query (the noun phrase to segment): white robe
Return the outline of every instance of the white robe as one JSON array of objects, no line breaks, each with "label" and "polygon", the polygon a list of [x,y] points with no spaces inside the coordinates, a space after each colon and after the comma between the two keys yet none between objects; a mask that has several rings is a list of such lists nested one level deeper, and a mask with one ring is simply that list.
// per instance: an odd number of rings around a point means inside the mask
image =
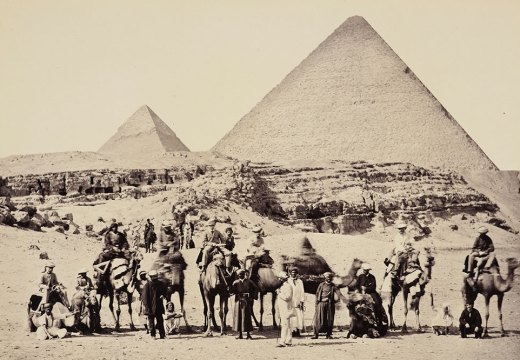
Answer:
[{"label": "white robe", "polygon": [[281,331],[279,340],[281,344],[292,344],[292,332],[291,321],[295,316],[294,312],[293,301],[293,290],[291,285],[287,281],[276,291],[278,292],[277,301],[277,306]]},{"label": "white robe", "polygon": [[291,285],[293,292],[292,300],[292,304],[295,309],[296,317],[291,319],[292,330],[304,330],[304,314],[303,309],[297,307],[301,304],[305,302],[305,295],[303,283],[301,279],[294,279],[290,278],[287,282]]}]

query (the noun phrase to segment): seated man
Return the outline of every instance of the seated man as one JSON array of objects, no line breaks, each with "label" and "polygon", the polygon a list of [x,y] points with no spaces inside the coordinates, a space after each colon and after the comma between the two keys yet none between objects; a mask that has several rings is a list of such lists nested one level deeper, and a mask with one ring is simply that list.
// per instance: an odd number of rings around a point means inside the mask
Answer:
[{"label": "seated man", "polygon": [[421,275],[423,271],[419,260],[419,256],[420,252],[414,249],[411,242],[407,242],[405,246],[404,258],[404,262],[402,272],[402,280],[409,284],[415,282]]},{"label": "seated man", "polygon": [[465,308],[461,314],[459,321],[459,327],[461,334],[461,338],[466,338],[468,334],[474,333],[476,338],[481,338],[483,329],[482,328],[482,321],[481,316],[478,310],[473,308],[473,303],[466,303]]},{"label": "seated man", "polygon": [[67,294],[62,285],[58,280],[56,274],[53,272],[55,265],[52,261],[47,261],[43,273],[40,278],[39,283],[39,291],[43,293],[42,298],[43,303],[51,303],[51,305],[57,302],[61,302],[68,307],[69,305]]},{"label": "seated man", "polygon": [[64,338],[67,334],[67,330],[55,326],[55,320],[52,313],[52,309],[53,305],[49,303],[45,303],[43,306],[44,313],[38,318],[38,323],[39,325],[36,331],[36,337],[40,340],[44,340],[56,338]]},{"label": "seated man", "polygon": [[476,270],[474,274],[474,281],[478,278],[480,270],[483,268],[488,268],[492,265],[496,258],[495,258],[493,241],[491,239],[487,234],[488,230],[486,227],[482,226],[478,228],[479,235],[476,239],[473,245],[472,252],[469,254],[467,264],[468,270],[467,268],[468,277],[472,277],[474,265],[476,259]]},{"label": "seated man", "polygon": [[125,235],[118,231],[118,224],[114,221],[110,226],[109,231],[105,235],[104,246],[103,250],[93,264],[95,269],[103,274],[107,270],[108,266],[102,269],[97,265],[111,260],[118,257],[124,258],[128,260],[130,259],[129,247],[130,247]]},{"label": "seated man", "polygon": [[201,257],[198,265],[202,272],[207,267],[211,253],[217,250],[225,256],[229,256],[231,255],[230,251],[225,248],[226,244],[226,240],[223,235],[219,231],[215,229],[216,221],[212,219],[207,223],[208,229],[204,235],[201,251]]},{"label": "seated man", "polygon": [[84,268],[83,268],[79,270],[77,278],[77,283],[76,290],[79,291],[83,291],[88,294],[90,291],[94,290],[94,286],[91,279],[87,276],[87,272],[89,272]]},{"label": "seated man", "polygon": [[256,233],[255,237],[251,239],[250,245],[247,250],[247,253],[245,261],[245,267],[248,272],[249,270],[249,278],[253,280],[257,278],[259,264],[262,258],[268,257],[268,253],[264,246],[264,242],[263,238],[264,236],[262,227],[256,226],[258,227],[253,228],[253,233]]},{"label": "seated man", "polygon": [[387,269],[385,273],[385,277],[388,273],[392,273],[393,277],[402,275],[399,273],[403,265],[406,260],[406,244],[410,242],[410,239],[406,232],[407,225],[401,221],[396,224],[398,231],[394,239],[394,247],[385,261],[386,266],[387,264]]}]

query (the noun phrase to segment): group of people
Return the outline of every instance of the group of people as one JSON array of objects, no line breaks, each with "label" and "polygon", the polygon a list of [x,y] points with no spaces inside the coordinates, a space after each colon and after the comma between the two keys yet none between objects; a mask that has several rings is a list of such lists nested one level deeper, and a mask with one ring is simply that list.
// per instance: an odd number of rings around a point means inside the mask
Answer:
[{"label": "group of people", "polygon": [[[245,269],[239,269],[236,274],[237,278],[230,287],[230,292],[235,294],[234,329],[238,333],[237,338],[251,339],[252,323],[252,302],[257,290],[255,283],[259,264],[263,262],[268,264],[272,262],[263,240],[265,235],[261,227],[255,227],[253,231],[254,235],[250,242],[245,259]],[[293,336],[298,336],[305,330],[304,323],[305,297],[302,283],[296,267],[291,267],[288,274],[284,272],[278,274],[281,285],[277,291],[278,307],[281,329],[279,346],[291,346]],[[147,326],[151,336],[155,338],[157,331],[161,338],[178,330],[180,318],[184,315],[175,312],[173,304],[169,303],[164,308],[163,301],[165,290],[159,281],[157,272],[152,270],[147,275],[141,294],[143,312],[147,319]],[[422,271],[418,258],[418,254],[406,232],[407,225],[399,221],[397,225],[398,233],[394,240],[394,248],[385,262],[387,269],[385,275],[396,277],[401,281],[410,281],[406,278],[411,274]],[[327,338],[331,338],[334,323],[335,305],[340,299],[339,289],[332,283],[333,274],[329,272],[323,274],[324,280],[319,286],[315,298],[315,314],[313,322],[313,340],[323,332]],[[69,307],[66,293],[53,271],[55,266],[52,262],[48,262],[40,280],[40,289],[42,293],[43,314],[40,323],[43,328],[38,333],[39,338],[61,337],[64,333],[57,327],[50,326],[52,313],[48,313],[55,302],[62,301]],[[226,259],[224,269],[229,268],[234,257],[235,240],[231,226],[225,229],[225,236],[216,229],[216,219],[210,219],[207,224],[208,228],[203,237],[201,252],[197,261],[201,272],[205,271],[212,257],[219,253]],[[495,261],[493,244],[486,227],[479,227],[479,235],[467,260],[465,270],[469,283],[474,282],[480,272]],[[118,257],[127,258],[130,248],[125,236],[118,229],[118,224],[114,221],[105,234],[103,251],[94,262],[94,268],[98,273],[98,278],[103,276],[107,267],[103,265]],[[377,289],[375,277],[370,273],[372,267],[367,263],[362,263],[362,273],[357,277],[357,293],[372,296],[376,317],[381,316],[384,311]],[[459,327],[462,338],[472,333],[479,338],[482,332],[480,313],[469,302],[460,317]],[[160,256],[179,251],[182,245],[171,222],[166,221],[162,224],[158,242]],[[449,306],[445,305],[433,321],[433,330],[437,335],[448,334],[454,322]],[[76,291],[81,291],[87,295],[96,290],[96,285],[87,275],[87,269],[81,269],[78,274]],[[348,335],[354,337],[359,336],[352,324]],[[145,232],[153,231],[153,225],[148,219]]]}]

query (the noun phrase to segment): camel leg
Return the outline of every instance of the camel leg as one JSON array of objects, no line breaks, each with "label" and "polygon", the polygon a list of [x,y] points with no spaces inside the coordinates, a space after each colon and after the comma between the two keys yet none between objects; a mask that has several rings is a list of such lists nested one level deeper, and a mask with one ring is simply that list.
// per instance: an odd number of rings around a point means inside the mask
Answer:
[{"label": "camel leg", "polygon": [[114,320],[114,324],[118,325],[118,319],[116,318],[116,314],[115,314],[113,305],[114,301],[114,295],[115,294],[111,293],[107,296],[109,296],[109,308]]},{"label": "camel leg", "polygon": [[203,310],[204,324],[203,328],[206,329],[208,325],[207,320],[208,319],[207,315],[208,311],[208,307],[206,298],[202,283],[200,281],[199,283],[199,287],[203,304]]},{"label": "camel leg", "polygon": [[503,326],[502,306],[503,301],[504,293],[500,293],[498,294],[497,295],[497,305],[499,318],[500,324],[501,335],[502,337],[506,336],[506,333]]},{"label": "camel leg", "polygon": [[489,310],[490,298],[492,298],[488,295],[486,295],[485,298],[485,325],[483,335],[483,337],[489,337],[488,332],[488,328]]},{"label": "camel leg", "polygon": [[255,324],[259,329],[260,331],[260,324],[255,315],[254,310],[254,303],[255,303],[254,299],[252,299],[251,310],[252,318]]},{"label": "camel leg", "polygon": [[262,331],[263,329],[263,322],[264,304],[264,295],[265,294],[261,293],[259,295],[260,310],[259,323],[259,331]]},{"label": "camel leg", "polygon": [[276,322],[276,316],[275,318],[276,309],[276,305],[275,307],[276,301],[276,292],[274,291],[271,293],[272,297],[272,302],[271,300],[272,306],[273,329],[278,329],[278,326]]},{"label": "camel leg", "polygon": [[393,316],[393,308],[396,297],[392,295],[390,296],[390,300],[387,305],[388,312],[389,318],[389,327],[391,330],[395,330],[396,328]]},{"label": "camel leg", "polygon": [[191,326],[188,324],[185,311],[184,308],[184,286],[181,286],[178,293],[179,295],[179,300],[181,308],[181,313],[182,313],[186,328],[186,331],[191,332],[192,332]]},{"label": "camel leg", "polygon": [[207,325],[207,329],[205,333],[205,336],[213,336],[212,332],[213,328],[212,326],[214,321],[214,306],[215,296],[213,295],[206,294],[207,310],[207,315],[206,319]]},{"label": "camel leg", "polygon": [[118,331],[119,331],[120,327],[120,315],[121,311],[120,306],[120,296],[118,292],[117,291],[114,295],[114,297],[116,301],[116,308],[114,313],[115,321],[115,330]]},{"label": "camel leg", "polygon": [[417,331],[422,333],[424,331],[421,326],[420,321],[420,311],[419,307],[420,303],[420,299],[416,299],[415,302],[416,302],[414,308],[415,306],[414,312],[415,310],[416,321]]},{"label": "camel leg", "polygon": [[136,331],[137,330],[133,322],[133,318],[132,315],[133,311],[132,306],[132,294],[128,292],[127,294],[128,306],[128,310],[130,321],[130,328],[132,331]]},{"label": "camel leg", "polygon": [[228,301],[227,296],[221,295],[219,295],[220,304],[220,308],[219,313],[221,324],[221,336],[226,335],[227,333],[227,326],[226,321],[228,309]]},{"label": "camel leg", "polygon": [[405,291],[403,291],[404,311],[404,321],[401,332],[406,333],[408,332],[406,321],[407,323],[408,307],[408,293]]}]

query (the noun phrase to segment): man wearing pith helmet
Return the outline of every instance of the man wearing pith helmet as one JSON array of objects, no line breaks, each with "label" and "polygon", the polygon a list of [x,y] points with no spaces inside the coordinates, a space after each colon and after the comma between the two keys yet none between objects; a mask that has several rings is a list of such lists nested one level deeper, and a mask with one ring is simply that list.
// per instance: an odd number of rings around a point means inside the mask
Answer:
[{"label": "man wearing pith helmet", "polygon": [[489,231],[487,227],[482,226],[477,229],[479,234],[476,239],[472,247],[472,251],[469,255],[468,260],[468,272],[470,277],[473,272],[474,262],[476,259],[476,270],[474,276],[475,281],[478,277],[479,273],[482,268],[488,268],[492,265],[495,260],[494,246],[493,242],[489,236],[487,235]]}]

